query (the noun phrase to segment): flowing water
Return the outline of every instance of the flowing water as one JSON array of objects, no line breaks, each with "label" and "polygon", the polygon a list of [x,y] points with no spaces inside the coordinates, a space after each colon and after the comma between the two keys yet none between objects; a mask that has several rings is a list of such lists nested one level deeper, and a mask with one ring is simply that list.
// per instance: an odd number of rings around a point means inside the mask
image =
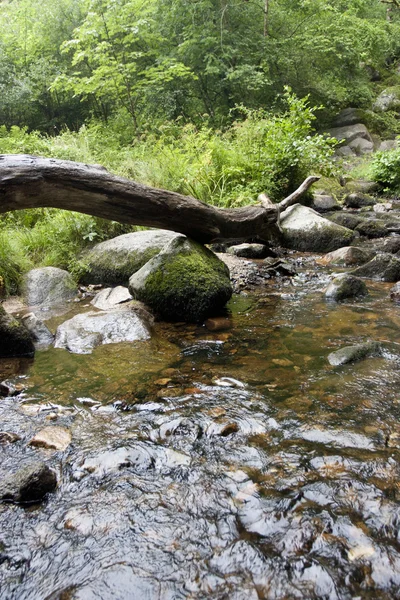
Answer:
[{"label": "flowing water", "polygon": [[[297,277],[270,281],[255,292],[235,296],[229,306],[232,327],[224,332],[211,332],[200,326],[157,324],[152,341],[100,347],[91,355],[73,355],[63,350],[38,351],[34,361],[3,362],[3,377],[18,368],[14,381],[25,384],[23,395],[0,400],[1,429],[19,434],[22,440],[0,447],[3,471],[38,456],[57,469],[60,487],[40,505],[27,507],[9,504],[0,504],[0,596],[2,600],[64,600],[293,599],[400,599],[400,370],[400,308],[388,301],[389,284],[369,284],[371,294],[366,300],[333,305],[322,298],[328,274],[307,261]],[[371,340],[384,342],[384,355],[340,367],[330,367],[326,356],[337,348]],[[40,429],[48,424],[65,426],[72,432],[72,443],[64,453],[33,448],[26,443]]]}]

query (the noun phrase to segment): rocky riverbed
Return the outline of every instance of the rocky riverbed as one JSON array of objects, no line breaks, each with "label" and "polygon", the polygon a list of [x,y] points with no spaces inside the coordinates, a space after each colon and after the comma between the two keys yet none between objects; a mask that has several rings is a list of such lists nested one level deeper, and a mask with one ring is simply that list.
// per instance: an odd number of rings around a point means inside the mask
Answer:
[{"label": "rocky riverbed", "polygon": [[[399,519],[400,379],[399,308],[393,278],[382,273],[396,273],[398,235],[389,231],[384,240],[355,236],[355,250],[335,256],[275,249],[275,256],[253,259],[219,255],[229,265],[234,294],[225,310],[201,323],[150,323],[151,336],[132,342],[107,343],[78,354],[52,346],[36,351],[35,358],[3,359],[0,363],[1,378],[0,489],[0,596],[8,600],[167,599],[189,598],[270,599],[295,598],[312,599],[398,598],[400,583]],[[349,274],[366,287],[366,293],[349,294],[337,301],[325,295],[330,285],[354,269],[363,251],[364,265],[376,260],[368,273]],[[94,311],[88,295],[66,305],[70,313],[44,320],[50,332],[83,310]],[[374,221],[376,213],[370,209],[352,215]],[[394,208],[389,223],[398,218]]]}]

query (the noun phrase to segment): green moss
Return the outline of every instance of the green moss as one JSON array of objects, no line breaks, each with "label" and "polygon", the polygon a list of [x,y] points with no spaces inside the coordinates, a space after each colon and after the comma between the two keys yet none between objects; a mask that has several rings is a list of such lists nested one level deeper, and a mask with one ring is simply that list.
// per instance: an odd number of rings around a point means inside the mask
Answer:
[{"label": "green moss", "polygon": [[230,298],[232,294],[232,289],[229,278],[229,269],[211,251],[194,242],[190,242],[189,248],[184,247],[181,251],[173,256],[167,254],[161,258],[161,263],[158,268],[147,277],[140,299],[157,311],[164,318],[170,320],[181,320],[195,322],[200,321],[219,310]]},{"label": "green moss", "polygon": [[130,276],[137,271],[152,258],[160,252],[160,248],[154,247],[144,250],[136,251],[126,251],[107,253],[102,253],[90,252],[82,259],[85,267],[80,279],[83,283],[104,284],[115,285],[113,284],[127,285]]}]

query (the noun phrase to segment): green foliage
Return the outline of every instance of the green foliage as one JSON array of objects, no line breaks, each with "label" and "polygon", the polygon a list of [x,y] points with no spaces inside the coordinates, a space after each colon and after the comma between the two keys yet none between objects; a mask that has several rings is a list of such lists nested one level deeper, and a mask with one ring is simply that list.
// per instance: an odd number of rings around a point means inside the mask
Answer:
[{"label": "green foliage", "polygon": [[398,193],[400,192],[400,147],[395,150],[378,152],[374,155],[371,166],[371,172],[373,180],[383,185],[387,190],[394,191]]}]

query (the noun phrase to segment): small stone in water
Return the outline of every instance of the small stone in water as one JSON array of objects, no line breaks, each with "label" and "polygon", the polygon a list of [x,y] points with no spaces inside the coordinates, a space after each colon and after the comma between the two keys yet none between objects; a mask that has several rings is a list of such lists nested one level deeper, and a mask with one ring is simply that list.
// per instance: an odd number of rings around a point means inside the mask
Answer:
[{"label": "small stone in water", "polygon": [[218,386],[221,387],[233,387],[244,388],[245,384],[240,381],[230,377],[224,377],[217,379],[213,380],[213,384]]},{"label": "small stone in water", "polygon": [[14,443],[22,438],[17,434],[12,432],[0,432],[0,444],[3,444]]},{"label": "small stone in water", "polygon": [[25,466],[12,473],[5,476],[0,483],[0,499],[4,501],[30,503],[42,501],[47,493],[53,492],[57,486],[57,478],[56,473],[45,464],[41,462],[37,462]]},{"label": "small stone in water", "polygon": [[71,434],[69,430],[65,428],[56,426],[50,426],[41,430],[30,440],[29,445],[48,449],[52,449],[60,451],[64,451],[68,447],[71,442]]},{"label": "small stone in water", "polygon": [[288,359],[272,359],[272,363],[273,363],[279,366],[288,367],[293,366],[294,363]]},{"label": "small stone in water", "polygon": [[163,378],[159,379],[154,382],[156,386],[157,385],[163,387],[167,386],[172,380],[173,379],[167,378]]},{"label": "small stone in water", "polygon": [[231,320],[231,319],[223,317],[218,317],[214,318],[210,318],[205,321],[205,325],[208,330],[211,331],[222,331],[231,329],[233,324]]}]

